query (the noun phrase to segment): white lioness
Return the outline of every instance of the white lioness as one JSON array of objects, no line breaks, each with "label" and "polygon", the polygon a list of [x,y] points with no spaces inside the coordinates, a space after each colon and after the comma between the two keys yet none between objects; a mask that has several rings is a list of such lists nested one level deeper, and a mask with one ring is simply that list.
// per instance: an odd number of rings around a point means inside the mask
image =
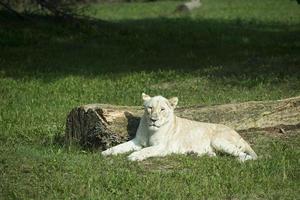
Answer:
[{"label": "white lioness", "polygon": [[160,156],[165,156],[174,153],[178,154],[195,153],[201,156],[202,155],[216,156],[215,151],[221,151],[237,157],[241,161],[257,159],[257,156],[248,143],[234,130],[224,125],[219,124],[205,123],[193,121],[181,118],[175,116],[174,111],[179,99],[176,97],[169,99],[169,100],[161,96],[150,97],[150,96],[143,93],[142,96],[144,103],[145,112],[141,119],[135,138],[129,141],[106,150],[102,152],[102,155],[113,155],[133,151],[135,151],[128,156],[129,160],[138,161],[151,157]]}]

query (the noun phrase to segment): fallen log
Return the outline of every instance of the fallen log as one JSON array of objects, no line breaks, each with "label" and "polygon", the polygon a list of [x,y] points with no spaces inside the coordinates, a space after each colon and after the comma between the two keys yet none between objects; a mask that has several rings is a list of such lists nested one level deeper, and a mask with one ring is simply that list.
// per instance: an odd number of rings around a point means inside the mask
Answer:
[{"label": "fallen log", "polygon": [[[119,106],[103,104],[90,104],[77,107],[71,110],[66,121],[65,140],[67,144],[78,144],[85,148],[94,148],[103,150],[117,144],[121,143],[134,137],[139,123],[140,117],[144,113],[142,106]],[[274,101],[253,101],[242,103],[207,106],[201,106],[179,107],[175,110],[176,115],[182,117],[198,121],[224,124],[238,131],[244,131],[256,129],[263,129],[284,126],[285,128],[300,127],[300,96],[296,97]]]}]

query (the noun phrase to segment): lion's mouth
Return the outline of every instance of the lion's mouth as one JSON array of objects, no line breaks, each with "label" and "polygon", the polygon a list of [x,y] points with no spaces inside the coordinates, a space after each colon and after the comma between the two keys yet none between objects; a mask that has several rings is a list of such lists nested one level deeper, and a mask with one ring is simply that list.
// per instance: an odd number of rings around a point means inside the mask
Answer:
[{"label": "lion's mouth", "polygon": [[149,127],[154,127],[159,128],[159,126],[154,124],[149,124]]}]

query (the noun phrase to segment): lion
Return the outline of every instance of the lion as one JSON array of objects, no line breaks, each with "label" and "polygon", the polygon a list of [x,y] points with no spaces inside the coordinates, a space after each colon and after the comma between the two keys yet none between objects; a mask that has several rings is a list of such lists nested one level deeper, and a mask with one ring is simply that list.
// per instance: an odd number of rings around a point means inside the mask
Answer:
[{"label": "lion", "polygon": [[131,140],[108,149],[102,152],[103,156],[114,155],[134,151],[128,157],[129,160],[134,161],[140,161],[152,157],[162,157],[171,154],[182,154],[195,153],[200,156],[207,155],[212,157],[216,157],[216,151],[220,151],[236,157],[243,162],[247,160],[253,160],[257,159],[257,155],[246,141],[234,130],[224,125],[194,121],[178,117],[173,113],[178,103],[178,98],[175,97],[168,99],[162,96],[157,96],[151,97],[143,92],[142,97],[144,101],[144,113],[140,121],[136,136]]}]

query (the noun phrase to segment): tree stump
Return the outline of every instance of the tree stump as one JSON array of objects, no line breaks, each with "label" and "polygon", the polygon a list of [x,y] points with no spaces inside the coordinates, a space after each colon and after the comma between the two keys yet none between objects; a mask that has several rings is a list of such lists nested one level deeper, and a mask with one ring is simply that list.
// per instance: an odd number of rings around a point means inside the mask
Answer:
[{"label": "tree stump", "polygon": [[[128,140],[134,137],[141,117],[144,111],[141,106],[118,106],[103,104],[91,104],[73,108],[67,117],[66,125],[65,138],[66,144],[78,144],[85,148],[94,148],[102,150],[106,149],[110,147]],[[286,129],[300,127],[300,96],[297,97],[274,101],[252,101],[243,103],[206,106],[198,106],[182,107],[176,108],[175,112],[177,116],[198,121],[224,124],[238,131],[247,131],[255,129],[263,129],[283,127]]]}]

